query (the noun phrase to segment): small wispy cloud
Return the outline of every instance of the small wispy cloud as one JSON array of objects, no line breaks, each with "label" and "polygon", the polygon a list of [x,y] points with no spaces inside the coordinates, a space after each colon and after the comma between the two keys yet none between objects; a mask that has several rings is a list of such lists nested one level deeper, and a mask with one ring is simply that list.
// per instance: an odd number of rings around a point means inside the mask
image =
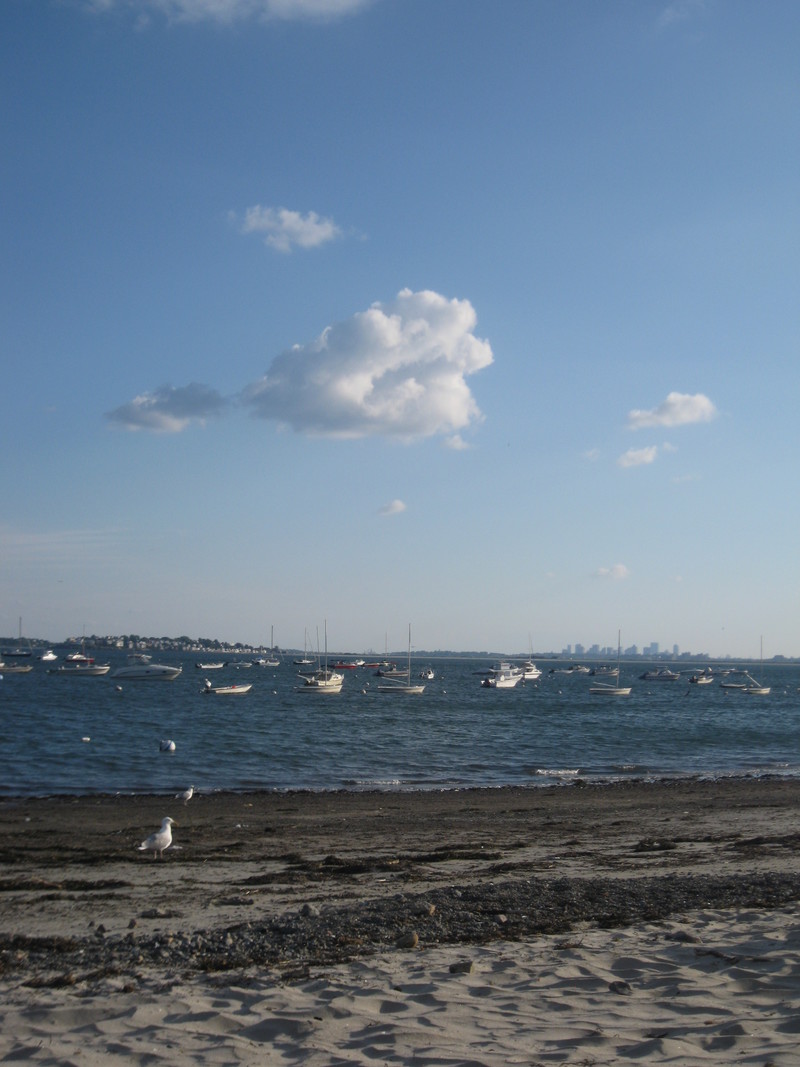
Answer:
[{"label": "small wispy cloud", "polygon": [[443,443],[446,448],[456,451],[462,451],[470,449],[471,447],[462,437],[460,434],[455,434],[445,438]]},{"label": "small wispy cloud", "polygon": [[406,510],[407,506],[401,499],[395,499],[385,504],[379,509],[378,514],[383,517],[392,516],[403,513]]},{"label": "small wispy cloud", "polygon": [[140,21],[147,15],[160,15],[172,22],[199,22],[204,21],[228,24],[253,20],[263,21],[280,20],[304,20],[327,21],[353,14],[370,6],[373,0],[84,0],[84,7],[95,13],[108,13],[118,10],[132,10]]},{"label": "small wispy cloud", "polygon": [[583,453],[583,458],[590,462],[595,462],[599,460],[600,456],[600,451],[598,447],[594,447],[587,450]]},{"label": "small wispy cloud", "polygon": [[665,400],[655,408],[647,410],[635,409],[628,413],[628,427],[633,430],[656,427],[671,427],[711,421],[718,413],[716,407],[708,397],[700,393],[692,395],[675,392],[670,392]]},{"label": "small wispy cloud", "polygon": [[655,461],[658,453],[658,446],[653,445],[639,449],[630,449],[617,459],[617,464],[623,468],[628,468],[651,464]]},{"label": "small wispy cloud", "polygon": [[664,30],[677,24],[689,22],[706,13],[708,6],[707,0],[672,0],[660,13],[656,24],[660,30]]},{"label": "small wispy cloud", "polygon": [[147,430],[157,433],[175,433],[183,431],[192,422],[203,424],[210,418],[221,414],[227,403],[217,391],[205,385],[194,383],[183,387],[162,386],[154,391],[143,393],[105,415],[109,421],[128,430]]},{"label": "small wispy cloud", "polygon": [[630,572],[627,566],[621,563],[617,563],[609,567],[599,567],[596,573],[596,577],[601,578],[605,578],[613,580],[623,580],[630,576]]},{"label": "small wispy cloud", "polygon": [[303,215],[299,212],[283,208],[264,207],[258,204],[247,209],[239,226],[243,234],[260,234],[267,245],[282,253],[289,253],[294,248],[309,249],[319,247],[341,236],[341,230],[331,219],[322,217],[312,210]]}]

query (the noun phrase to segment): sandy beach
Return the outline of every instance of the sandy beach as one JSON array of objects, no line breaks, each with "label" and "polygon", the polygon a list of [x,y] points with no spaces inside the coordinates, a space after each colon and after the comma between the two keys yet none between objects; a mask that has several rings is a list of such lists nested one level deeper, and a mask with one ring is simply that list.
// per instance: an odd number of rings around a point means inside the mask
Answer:
[{"label": "sandy beach", "polygon": [[[795,1064],[800,1018],[800,832],[800,782],[727,780],[416,793],[272,793],[195,795],[187,804],[173,797],[67,797],[2,801],[0,835],[2,914],[0,921],[0,1059],[52,1064],[109,1062],[234,1063],[606,1064],[627,1062]],[[136,848],[169,815],[175,820],[173,844],[160,860]]]}]

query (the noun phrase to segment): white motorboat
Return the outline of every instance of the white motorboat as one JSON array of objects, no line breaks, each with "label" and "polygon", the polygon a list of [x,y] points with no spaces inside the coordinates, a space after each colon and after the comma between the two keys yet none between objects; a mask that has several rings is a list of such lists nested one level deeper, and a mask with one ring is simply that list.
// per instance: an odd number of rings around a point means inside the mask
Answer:
[{"label": "white motorboat", "polygon": [[428,680],[433,680],[435,677],[435,673],[432,667],[428,667],[419,672],[419,676],[421,679]]},{"label": "white motorboat", "polygon": [[226,664],[222,661],[216,661],[214,662],[197,662],[195,665],[196,668],[204,671],[217,670],[222,669]]},{"label": "white motorboat", "polygon": [[55,662],[58,657],[53,651],[49,649],[43,653],[40,658],[42,662]]},{"label": "white motorboat", "polygon": [[408,634],[408,645],[407,668],[403,673],[407,680],[404,682],[399,682],[392,684],[383,684],[377,686],[378,692],[385,693],[420,694],[424,692],[425,686],[411,683],[411,627],[409,623]]},{"label": "white motorboat", "polygon": [[646,671],[640,676],[640,680],[663,682],[673,682],[680,679],[680,673],[674,672],[667,668],[651,669]]},{"label": "white motorboat", "polygon": [[487,675],[481,682],[482,687],[491,688],[513,688],[523,679],[523,673],[521,668],[513,666],[508,661],[502,661],[490,669]]},{"label": "white motorboat", "polygon": [[233,684],[214,687],[206,678],[204,686],[201,692],[206,695],[246,695],[252,688],[252,684]]},{"label": "white motorboat", "polygon": [[589,694],[617,697],[629,696],[631,692],[631,687],[619,686],[621,655],[621,632],[618,630],[618,661],[616,671],[617,684],[599,682],[589,688]]},{"label": "white motorboat", "polygon": [[172,681],[182,673],[182,668],[161,664],[155,664],[151,662],[151,656],[143,653],[136,653],[128,657],[128,665],[115,670],[113,677],[117,679],[136,680],[143,680],[147,679]]},{"label": "white motorboat", "polygon": [[523,662],[520,666],[522,673],[523,680],[535,680],[541,677],[542,672],[531,659]]},{"label": "white motorboat", "polygon": [[0,664],[0,673],[17,674],[28,673],[33,670],[32,664],[10,663],[2,661]]},{"label": "white motorboat", "polygon": [[86,661],[74,660],[71,662],[67,662],[56,668],[49,668],[47,673],[69,677],[89,677],[102,676],[108,674],[111,669],[111,664],[98,664],[91,660]]},{"label": "white motorboat", "polygon": [[701,671],[691,675],[689,679],[689,684],[702,685],[707,685],[712,683],[714,679],[712,673],[709,671]]}]

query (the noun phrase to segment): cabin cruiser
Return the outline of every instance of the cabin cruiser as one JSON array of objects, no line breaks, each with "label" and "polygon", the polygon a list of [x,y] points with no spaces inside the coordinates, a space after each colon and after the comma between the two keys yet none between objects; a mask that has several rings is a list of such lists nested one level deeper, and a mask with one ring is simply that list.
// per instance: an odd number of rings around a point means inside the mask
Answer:
[{"label": "cabin cruiser", "polygon": [[182,673],[182,668],[161,664],[153,664],[149,655],[142,653],[138,653],[128,656],[128,665],[115,671],[113,677],[117,679],[136,680],[150,679],[172,681]]},{"label": "cabin cruiser", "polygon": [[523,673],[520,667],[512,666],[508,661],[502,661],[490,669],[486,677],[482,680],[481,685],[487,688],[513,688],[523,679]]}]

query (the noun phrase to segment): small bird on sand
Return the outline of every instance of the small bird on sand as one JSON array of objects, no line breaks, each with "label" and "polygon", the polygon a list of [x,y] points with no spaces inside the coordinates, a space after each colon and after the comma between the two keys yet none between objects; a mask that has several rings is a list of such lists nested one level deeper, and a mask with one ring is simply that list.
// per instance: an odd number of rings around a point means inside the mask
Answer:
[{"label": "small bird on sand", "polygon": [[190,784],[189,788],[183,791],[176,794],[176,799],[182,799],[185,805],[192,797],[194,793],[194,786]]},{"label": "small bird on sand", "polygon": [[162,821],[160,829],[152,834],[138,846],[138,850],[143,851],[153,851],[153,858],[157,857],[162,858],[163,852],[171,846],[172,842],[172,833],[171,829],[172,825],[177,825],[171,817],[165,817]]}]

